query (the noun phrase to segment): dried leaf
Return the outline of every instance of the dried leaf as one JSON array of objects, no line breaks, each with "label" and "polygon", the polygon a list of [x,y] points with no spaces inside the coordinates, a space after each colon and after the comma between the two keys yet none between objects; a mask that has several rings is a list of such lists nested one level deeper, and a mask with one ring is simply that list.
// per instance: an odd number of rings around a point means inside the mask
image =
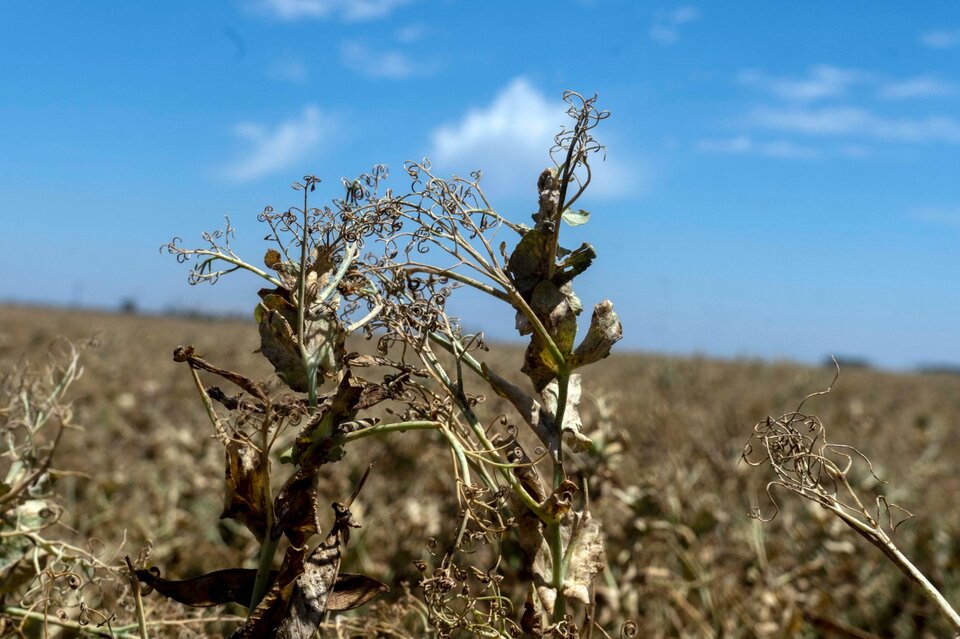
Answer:
[{"label": "dried leaf", "polygon": [[[162,578],[156,570],[136,570],[135,573],[140,582],[152,588],[165,597],[186,605],[204,607],[233,603],[249,605],[256,579],[257,569],[237,569],[218,570],[189,580],[170,580]],[[385,584],[368,576],[349,573],[338,573],[334,589],[327,601],[327,609],[333,611],[346,611],[362,606],[389,589]],[[273,570],[269,582],[274,583],[281,571]]]},{"label": "dried leaf", "polygon": [[263,314],[259,326],[261,342],[260,352],[273,364],[276,374],[288,387],[297,392],[304,392],[308,391],[307,378],[307,372],[292,327],[279,311],[272,309]]},{"label": "dried leaf", "polygon": [[593,518],[589,512],[584,512],[580,517],[567,551],[570,557],[563,583],[563,594],[569,598],[575,599],[585,604],[590,604],[589,586],[595,576],[604,569],[603,551],[604,547],[599,521]]},{"label": "dried leaf", "polygon": [[549,246],[550,236],[539,228],[535,228],[524,233],[514,250],[511,254],[507,264],[507,270],[513,284],[523,297],[527,297],[539,283],[547,278],[549,271]]},{"label": "dried leaf", "polygon": [[605,300],[595,306],[587,334],[584,339],[574,352],[572,362],[573,367],[580,367],[600,360],[607,357],[610,353],[613,345],[622,338],[622,325],[617,315],[613,310],[613,305],[611,301]]},{"label": "dried leaf", "polygon": [[327,610],[334,611],[343,611],[355,609],[367,603],[381,594],[389,591],[389,587],[380,581],[364,575],[342,572],[338,574],[334,590],[327,599]]},{"label": "dried leaf", "polygon": [[275,514],[278,528],[283,532],[295,547],[303,547],[307,542],[319,529],[319,514],[317,504],[317,479],[315,466],[307,466],[294,473],[280,491],[275,500]]},{"label": "dried leaf", "polygon": [[[136,570],[135,573],[140,582],[151,587],[164,596],[184,604],[197,607],[206,607],[230,603],[249,605],[252,595],[257,573],[257,569],[230,569],[215,571],[195,578],[184,580],[168,580],[160,577],[158,571],[152,570]],[[280,572],[273,570],[271,577],[272,582]]]},{"label": "dried leaf", "polygon": [[[592,446],[592,440],[582,433],[582,422],[579,411],[582,393],[581,384],[581,375],[572,373],[569,378],[561,432],[575,451],[584,452]],[[544,389],[541,394],[544,409],[550,423],[555,423],[559,401],[559,384],[557,380],[552,380]]]},{"label": "dried leaf", "polygon": [[552,281],[559,286],[569,282],[592,265],[593,261],[596,257],[596,251],[592,245],[584,243],[578,249],[568,253],[556,271]]},{"label": "dried leaf", "polygon": [[254,534],[258,541],[263,541],[267,523],[266,519],[269,479],[269,471],[260,452],[247,439],[230,439],[225,448],[225,481],[224,506],[221,518],[231,518],[243,524]]},{"label": "dried leaf", "polygon": [[[561,520],[560,531],[566,553],[569,559],[562,586],[563,594],[586,604],[590,603],[589,586],[593,579],[604,568],[603,551],[603,542],[599,522],[593,518],[588,511],[580,514],[569,513]],[[557,592],[553,585],[553,574],[552,559],[549,546],[542,538],[534,562],[534,583],[539,598],[548,614],[552,614],[556,600]]]}]

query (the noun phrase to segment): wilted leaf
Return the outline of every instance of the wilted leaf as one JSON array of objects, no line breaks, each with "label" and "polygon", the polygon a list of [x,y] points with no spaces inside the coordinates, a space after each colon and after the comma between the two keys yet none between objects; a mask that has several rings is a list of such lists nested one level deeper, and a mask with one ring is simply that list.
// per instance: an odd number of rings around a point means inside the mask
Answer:
[{"label": "wilted leaf", "polygon": [[574,531],[570,544],[573,548],[566,551],[571,555],[563,583],[563,591],[566,596],[577,600],[585,604],[590,604],[589,586],[593,579],[604,567],[603,554],[604,546],[599,521],[593,518],[587,510],[579,518],[579,524]]},{"label": "wilted leaf", "polygon": [[293,390],[299,392],[304,392],[308,391],[307,380],[307,374],[299,347],[290,324],[277,310],[270,310],[263,314],[259,326],[261,342],[260,352],[273,364],[275,372],[284,383]]},{"label": "wilted leaf", "polygon": [[[18,505],[11,511],[4,514],[4,520],[0,520],[2,524],[13,523],[14,529],[24,532],[29,531],[38,531],[44,527],[45,523],[52,515],[53,511],[45,500],[39,499],[29,499]],[[14,566],[30,552],[35,546],[35,542],[25,535],[14,535],[7,537],[0,537],[0,574]],[[1,531],[5,526],[0,526]]]},{"label": "wilted leaf", "polygon": [[560,286],[569,282],[588,268],[596,257],[596,252],[593,246],[585,243],[575,250],[568,253],[559,266],[552,280],[556,284]]},{"label": "wilted leaf", "polygon": [[[599,523],[587,512],[578,514],[569,513],[561,520],[560,533],[569,560],[562,586],[563,595],[586,604],[590,603],[589,586],[593,579],[604,568],[603,553],[603,542]],[[534,564],[534,583],[539,598],[548,614],[552,614],[556,600],[557,592],[553,585],[553,574],[552,559],[548,545],[544,539],[538,550]]]},{"label": "wilted leaf", "polygon": [[521,294],[526,298],[535,287],[549,275],[549,245],[550,237],[538,227],[526,232],[511,254],[507,264],[507,270],[514,285]]},{"label": "wilted leaf", "polygon": [[343,454],[339,439],[334,436],[340,434],[340,425],[355,420],[358,410],[362,407],[369,407],[385,398],[384,389],[355,376],[348,370],[333,394],[327,396],[326,400],[320,405],[316,414],[300,431],[296,438],[292,455],[293,462],[302,465],[316,465],[340,459]]},{"label": "wilted leaf", "polygon": [[562,214],[562,219],[571,226],[578,226],[586,223],[589,219],[590,213],[582,209],[575,210],[567,209]]},{"label": "wilted leaf", "polygon": [[338,575],[334,589],[327,599],[327,610],[334,611],[343,611],[355,609],[367,603],[381,594],[389,591],[389,587],[380,581],[364,575],[340,572]]},{"label": "wilted leaf", "polygon": [[595,362],[607,357],[610,353],[613,345],[622,338],[622,325],[617,315],[613,310],[613,305],[611,301],[605,300],[595,306],[587,334],[582,342],[577,347],[573,354],[572,365],[578,367]]},{"label": "wilted leaf", "polygon": [[[184,580],[170,580],[159,577],[159,572],[148,570],[136,570],[135,573],[140,582],[149,586],[162,595],[183,604],[198,607],[206,607],[230,603],[237,603],[248,606],[252,597],[257,569],[241,569],[237,568],[215,571],[195,578]],[[280,573],[272,570],[271,581]]]},{"label": "wilted leaf", "polygon": [[288,538],[295,547],[302,547],[319,529],[319,516],[317,504],[316,467],[311,466],[298,470],[285,484],[275,499],[275,514],[278,527]]},{"label": "wilted leaf", "polygon": [[[533,310],[544,326],[562,355],[567,355],[572,351],[577,329],[576,317],[582,308],[579,301],[568,284],[558,288],[553,282],[545,281],[537,285],[533,292],[530,304]],[[539,335],[535,333],[526,351],[522,371],[529,376],[538,392],[544,389],[547,383],[558,375],[559,368],[546,343]]]},{"label": "wilted leaf", "polygon": [[[315,634],[328,608],[328,599],[335,586],[339,569],[342,544],[346,543],[349,529],[353,524],[349,509],[338,504],[333,507],[336,513],[335,523],[327,537],[306,559],[301,551],[294,547],[289,548],[279,575],[264,598],[251,613],[246,622],[231,636],[235,639],[276,637],[282,639],[308,639]],[[358,601],[366,596],[365,602],[372,597],[352,589],[346,599]],[[364,593],[372,586],[364,585],[359,588]]]},{"label": "wilted leaf", "polygon": [[234,438],[227,443],[225,449],[226,460],[224,506],[221,518],[231,518],[243,524],[254,534],[258,541],[262,541],[265,534],[269,478],[269,470],[264,464],[263,458],[257,449],[247,440]]},{"label": "wilted leaf", "polygon": [[328,311],[305,323],[305,336],[304,345],[310,363],[326,378],[332,378],[342,369],[345,352],[345,344],[346,334],[339,320],[332,311]]},{"label": "wilted leaf", "polygon": [[[571,374],[568,381],[566,401],[561,429],[562,435],[568,439],[573,449],[579,452],[585,451],[592,445],[592,441],[586,435],[582,434],[582,422],[579,411],[582,392],[581,385],[581,376],[577,374]],[[541,394],[544,409],[550,422],[555,423],[559,405],[559,384],[557,380],[552,380],[544,389]]]}]

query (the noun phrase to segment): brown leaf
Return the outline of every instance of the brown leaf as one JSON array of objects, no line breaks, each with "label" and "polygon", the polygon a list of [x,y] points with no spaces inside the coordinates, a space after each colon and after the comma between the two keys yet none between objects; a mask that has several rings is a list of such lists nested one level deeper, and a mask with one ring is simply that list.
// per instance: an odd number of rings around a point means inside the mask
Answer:
[{"label": "brown leaf", "polygon": [[319,529],[319,516],[317,504],[316,467],[311,466],[299,469],[285,484],[275,499],[275,514],[278,527],[295,547],[303,547],[307,542]]},{"label": "brown leaf", "polygon": [[534,431],[547,450],[555,455],[560,443],[560,435],[553,426],[553,422],[543,413],[541,405],[521,389],[498,375],[484,363],[482,363],[482,370],[486,379],[497,395],[508,400],[516,409],[524,420]]},{"label": "brown leaf", "polygon": [[607,357],[610,353],[613,345],[622,338],[622,325],[617,315],[613,310],[613,305],[611,301],[605,300],[595,305],[587,335],[573,353],[572,367],[576,368],[595,362]]},{"label": "brown leaf", "polygon": [[[570,559],[568,563],[562,586],[564,596],[589,604],[590,600],[589,595],[589,586],[593,579],[604,567],[603,554],[603,542],[599,522],[591,517],[590,512],[578,513],[570,512],[560,521],[560,532],[564,547]],[[553,584],[553,564],[549,546],[542,537],[534,562],[534,585],[541,603],[548,614],[553,614],[557,591]]]},{"label": "brown leaf", "polygon": [[[571,374],[568,380],[567,394],[561,431],[563,436],[575,451],[582,452],[588,450],[593,443],[591,439],[582,433],[582,422],[579,411],[582,392],[581,387],[581,376],[577,374]],[[546,386],[541,394],[543,409],[550,424],[555,423],[559,406],[559,384],[557,380],[553,380]]]},{"label": "brown leaf", "polygon": [[338,574],[334,590],[327,599],[327,610],[336,611],[343,611],[355,609],[367,603],[381,594],[390,590],[386,584],[367,576],[342,572]]},{"label": "brown leaf", "polygon": [[274,269],[276,265],[282,261],[282,256],[277,250],[273,249],[268,249],[264,257],[264,263],[269,269]]},{"label": "brown leaf", "polygon": [[[250,602],[257,573],[257,569],[227,569],[212,572],[192,579],[182,580],[169,580],[161,578],[158,572],[147,570],[136,570],[135,573],[140,582],[151,587],[164,596],[184,604],[197,607],[206,607],[229,603],[237,603],[247,606]],[[271,580],[275,579],[278,572],[273,570]]]},{"label": "brown leaf", "polygon": [[288,387],[297,392],[304,392],[308,391],[307,373],[300,350],[291,325],[281,312],[271,309],[263,313],[259,325],[259,330],[261,341],[260,352],[273,364],[276,374]]},{"label": "brown leaf", "polygon": [[269,471],[260,452],[247,439],[230,439],[225,448],[225,476],[224,506],[221,518],[231,518],[243,524],[254,534],[258,541],[263,541],[267,523],[266,519],[269,479]]}]

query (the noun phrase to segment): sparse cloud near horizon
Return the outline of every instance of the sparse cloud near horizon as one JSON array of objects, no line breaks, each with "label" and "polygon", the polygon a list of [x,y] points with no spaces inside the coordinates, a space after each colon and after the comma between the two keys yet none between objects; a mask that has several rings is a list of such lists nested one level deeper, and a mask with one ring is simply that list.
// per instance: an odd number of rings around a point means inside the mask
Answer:
[{"label": "sparse cloud near horizon", "polygon": [[923,75],[907,79],[888,82],[881,86],[878,93],[880,97],[890,99],[908,99],[937,97],[953,95],[957,93],[957,87],[954,83],[932,75]]},{"label": "sparse cloud near horizon", "polygon": [[[569,123],[565,104],[559,99],[551,100],[535,89],[527,79],[519,76],[501,90],[488,105],[470,110],[456,123],[443,125],[432,132],[430,159],[443,170],[457,170],[465,173],[477,169],[484,169],[484,184],[504,196],[532,191],[539,173],[551,163],[548,152],[553,143],[553,138],[563,125]],[[649,177],[637,162],[630,162],[631,170],[627,170],[627,160],[623,158],[602,160],[600,156],[593,156],[591,164],[594,175],[589,193],[595,196],[613,198],[637,193],[645,189]]]},{"label": "sparse cloud near horizon", "polygon": [[221,171],[222,177],[233,182],[249,182],[281,170],[289,168],[303,159],[315,148],[324,135],[324,118],[318,106],[310,105],[305,107],[298,116],[284,120],[273,126],[249,122],[238,123],[234,128],[234,135],[247,142],[248,148],[241,156]]},{"label": "sparse cloud near horizon", "polygon": [[667,11],[660,11],[655,15],[653,24],[650,29],[649,34],[654,41],[666,45],[672,45],[678,41],[681,27],[700,20],[702,16],[701,12],[696,6],[686,5]]},{"label": "sparse cloud near horizon", "polygon": [[306,18],[321,19],[338,19],[349,22],[367,21],[383,18],[399,7],[407,4],[412,0],[258,0],[251,6],[259,12],[265,13],[279,20],[288,21]]}]

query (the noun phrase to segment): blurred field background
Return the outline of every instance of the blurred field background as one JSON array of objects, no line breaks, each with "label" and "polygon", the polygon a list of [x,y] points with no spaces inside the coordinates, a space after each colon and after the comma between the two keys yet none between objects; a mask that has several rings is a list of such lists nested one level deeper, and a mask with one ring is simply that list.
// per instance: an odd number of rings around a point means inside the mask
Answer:
[{"label": "blurred field background", "polygon": [[[598,592],[598,616],[614,636],[625,621],[635,620],[640,637],[944,637],[949,630],[918,592],[881,554],[821,510],[784,493],[777,496],[781,511],[775,520],[765,525],[747,517],[752,506],[772,512],[763,487],[772,475],[737,462],[755,421],[794,409],[802,398],[829,385],[832,369],[755,361],[625,354],[615,355],[585,374],[587,432],[603,428],[624,441],[624,452],[616,470],[592,501],[607,534],[608,579]],[[53,463],[59,474],[54,489],[63,512],[53,534],[85,548],[90,544],[107,560],[148,552],[166,576],[182,578],[233,565],[255,566],[255,543],[242,527],[220,519],[223,457],[186,370],[170,358],[176,345],[192,345],[213,363],[269,380],[271,372],[254,352],[258,345],[254,323],[240,320],[194,319],[0,306],[0,368],[5,371],[31,363],[43,367],[49,346],[62,337],[79,343],[95,335],[98,343],[80,356],[85,373],[69,394],[80,430],[67,432]],[[872,459],[877,474],[889,483],[879,488],[867,473],[859,478],[863,492],[877,489],[917,516],[897,529],[896,541],[953,601],[960,599],[960,510],[954,505],[960,486],[956,460],[960,455],[960,377],[944,374],[900,374],[845,367],[833,391],[806,406],[822,418],[833,441],[854,444]],[[450,463],[433,433],[411,432],[381,440],[372,437],[351,448],[344,462],[352,471],[329,477],[322,491],[330,502],[348,495],[362,468],[374,458],[378,464],[355,512],[364,527],[354,532],[343,570],[363,571],[391,584],[417,583],[416,559],[429,559],[427,539],[450,534],[441,524],[456,500],[433,467]],[[182,619],[218,613],[183,609],[154,595],[146,597],[148,619]],[[216,636],[230,624],[158,626],[156,636]],[[397,586],[374,607],[372,618],[411,610],[404,589]],[[487,360],[504,371],[519,369],[521,352],[512,346],[494,347]],[[507,405],[489,399],[486,414],[509,413]],[[121,599],[115,610],[121,619],[131,614]]]}]

